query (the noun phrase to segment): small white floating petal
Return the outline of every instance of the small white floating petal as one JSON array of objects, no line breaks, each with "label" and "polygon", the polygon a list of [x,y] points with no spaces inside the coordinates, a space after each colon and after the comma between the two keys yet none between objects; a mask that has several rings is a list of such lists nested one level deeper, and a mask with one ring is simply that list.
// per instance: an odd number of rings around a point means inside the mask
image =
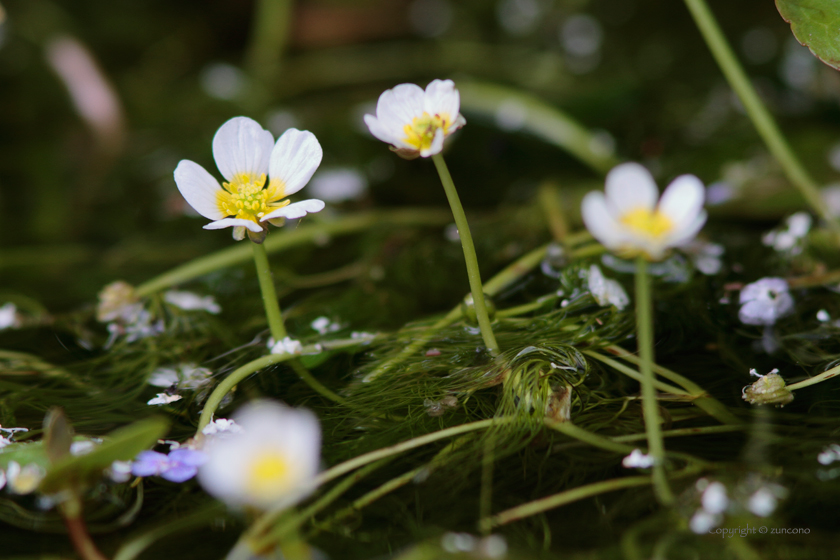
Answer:
[{"label": "small white floating petal", "polygon": [[278,218],[296,219],[304,216],[308,213],[315,213],[321,211],[326,206],[323,201],[316,199],[310,199],[291,204],[273,211],[259,220],[262,222]]},{"label": "small white floating petal", "polygon": [[288,129],[277,141],[271,152],[269,171],[269,176],[272,182],[280,180],[283,184],[283,196],[288,196],[297,192],[307,184],[320,164],[323,156],[323,151],[314,134],[308,131],[302,131],[295,129]]},{"label": "small white floating petal", "polygon": [[246,117],[235,117],[224,123],[215,134],[213,141],[213,152],[215,160],[220,172],[227,181],[231,181],[238,175],[247,175],[254,179],[268,172],[269,159],[274,143],[271,133],[265,130],[255,121]]},{"label": "small white floating petal", "polygon": [[235,218],[225,218],[210,223],[203,226],[203,229],[211,230],[227,228],[228,227],[244,227],[256,233],[263,231],[263,229],[256,223],[250,220]]},{"label": "small white floating petal", "polygon": [[606,178],[605,190],[607,201],[612,211],[621,213],[628,212],[641,208],[651,210],[655,207],[657,201],[658,193],[654,179],[648,170],[643,165],[631,162],[618,165],[609,172]]},{"label": "small white floating petal", "polygon": [[172,403],[182,399],[182,395],[169,395],[165,393],[158,393],[156,397],[151,399],[147,403],[147,405],[163,405]]},{"label": "small white floating petal", "polygon": [[200,165],[189,160],[182,160],[174,172],[174,177],[179,190],[190,206],[203,216],[212,220],[219,220],[225,216],[219,208],[217,195],[223,189],[215,178]]}]

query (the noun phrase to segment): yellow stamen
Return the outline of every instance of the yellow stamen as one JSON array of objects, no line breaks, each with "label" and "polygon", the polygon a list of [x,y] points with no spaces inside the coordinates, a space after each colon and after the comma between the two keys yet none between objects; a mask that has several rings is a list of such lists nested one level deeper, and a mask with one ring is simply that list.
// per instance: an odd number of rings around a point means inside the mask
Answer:
[{"label": "yellow stamen", "polygon": [[225,216],[241,219],[246,219],[258,223],[260,218],[273,210],[287,205],[290,201],[286,200],[280,203],[274,202],[284,195],[284,186],[282,181],[272,180],[267,188],[263,188],[266,182],[266,175],[262,174],[255,178],[248,174],[237,174],[230,183],[223,183],[224,190],[217,192],[217,204],[219,209]]},{"label": "yellow stamen", "polygon": [[276,452],[265,451],[253,462],[247,474],[247,485],[252,494],[275,494],[284,492],[289,488],[292,482],[290,478],[291,468],[285,456]]},{"label": "yellow stamen", "polygon": [[674,226],[673,222],[666,216],[657,210],[652,211],[646,208],[637,208],[621,216],[621,223],[638,233],[654,239],[662,237],[672,231]]},{"label": "yellow stamen", "polygon": [[418,150],[427,150],[430,148],[438,129],[442,129],[444,136],[448,135],[451,122],[448,113],[440,114],[430,115],[425,111],[421,116],[413,118],[411,123],[405,125],[403,130],[406,135],[404,141]]}]

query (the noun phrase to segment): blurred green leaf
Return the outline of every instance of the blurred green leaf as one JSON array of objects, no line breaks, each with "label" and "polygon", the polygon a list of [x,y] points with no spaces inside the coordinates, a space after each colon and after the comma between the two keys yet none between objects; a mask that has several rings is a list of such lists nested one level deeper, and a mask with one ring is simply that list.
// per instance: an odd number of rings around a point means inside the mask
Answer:
[{"label": "blurred green leaf", "polygon": [[70,454],[70,450],[74,435],[74,431],[66,416],[61,408],[56,407],[49,410],[44,420],[44,446],[46,454],[51,463],[56,463]]},{"label": "blurred green leaf", "polygon": [[808,47],[814,55],[828,65],[836,69],[840,69],[840,3],[836,0],[776,0],[777,8],[784,19],[791,24],[791,28],[794,35],[800,43]]},{"label": "blurred green leaf", "polygon": [[70,486],[82,486],[99,478],[104,470],[117,460],[131,460],[140,452],[153,446],[169,430],[169,421],[161,417],[151,417],[119,429],[108,435],[105,442],[88,454],[68,457],[52,466],[41,484],[40,490],[46,494],[56,493]]}]

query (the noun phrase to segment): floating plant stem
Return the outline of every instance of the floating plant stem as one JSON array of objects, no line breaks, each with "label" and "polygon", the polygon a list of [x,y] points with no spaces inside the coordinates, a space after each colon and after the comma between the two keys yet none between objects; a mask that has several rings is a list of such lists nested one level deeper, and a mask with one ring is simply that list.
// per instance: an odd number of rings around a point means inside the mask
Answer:
[{"label": "floating plant stem", "polygon": [[[632,368],[596,352],[589,350],[581,350],[581,352],[609,366],[639,382],[641,385],[644,376]],[[684,390],[654,379],[653,386],[661,391],[675,395],[691,398],[691,394]]]},{"label": "floating plant stem", "polygon": [[804,388],[821,382],[840,375],[840,365],[839,365],[829,369],[822,373],[813,377],[787,386],[788,391],[792,391]]},{"label": "floating plant stem", "polygon": [[636,276],[635,280],[636,292],[637,338],[639,347],[643,412],[649,452],[654,462],[653,469],[653,484],[658,500],[665,505],[672,503],[674,498],[668,485],[664,462],[665,458],[663,438],[661,432],[661,423],[656,396],[655,378],[653,371],[653,334],[652,301],[650,291],[650,282],[647,271],[647,262],[643,255],[636,258]]},{"label": "floating plant stem", "polygon": [[491,323],[486,307],[478,263],[472,238],[467,220],[456,189],[446,164],[441,154],[436,154],[432,157],[442,183],[454,217],[463,249],[476,316],[485,345],[491,354],[495,356],[499,351],[499,347],[492,330]]},{"label": "floating plant stem", "polygon": [[802,165],[782,134],[772,116],[762,101],[733,52],[705,0],[684,0],[708,46],[730,85],[738,96],[754,126],[772,154],[781,166],[789,181],[797,188],[816,214],[822,218],[836,236],[840,237],[840,224],[835,217],[830,214],[828,205],[824,204],[817,185]]},{"label": "floating plant stem", "polygon": [[66,526],[69,536],[76,551],[83,560],[108,560],[98,549],[91,538],[84,521],[82,513],[82,502],[75,492],[71,490],[69,498],[58,506],[60,510]]},{"label": "floating plant stem", "polygon": [[[384,225],[413,226],[438,226],[448,224],[452,217],[446,211],[419,209],[405,209],[385,212],[375,212],[359,213],[328,222],[305,224],[293,230],[284,231],[282,235],[269,236],[263,244],[267,253],[278,252],[333,236],[345,235]],[[138,286],[135,292],[138,297],[145,297],[168,288],[191,281],[210,272],[247,262],[252,256],[252,250],[247,247],[245,243],[239,243],[231,247],[196,259],[162,274]]]},{"label": "floating plant stem", "polygon": [[607,480],[582,486],[530,502],[504,511],[491,517],[482,519],[480,525],[484,531],[489,531],[494,527],[522,519],[582,499],[622,489],[651,484],[651,478],[647,476],[632,476]]},{"label": "floating plant stem", "polygon": [[616,442],[614,438],[607,438],[581,428],[570,422],[559,422],[545,418],[544,422],[546,426],[563,434],[595,447],[622,454],[630,453],[633,449],[633,447]]},{"label": "floating plant stem", "polygon": [[264,306],[271,334],[275,342],[279,342],[287,336],[279,304],[277,297],[265,247],[259,243],[250,243],[253,247],[253,253]]},{"label": "floating plant stem", "polygon": [[[252,374],[270,365],[279,363],[297,358],[294,354],[270,354],[256,359],[236,369],[217,386],[208,398],[200,417],[197,432],[200,433],[211,420],[223,398],[229,392],[239,383]],[[321,351],[343,348],[369,343],[371,339],[348,339],[344,340],[335,340],[328,343],[321,343],[320,347],[314,345],[304,346],[301,351],[302,354],[315,354]],[[299,376],[321,395],[331,400],[345,403],[344,399],[335,394],[317,381],[306,369],[301,366],[306,375],[301,377],[301,372],[296,370]]]}]

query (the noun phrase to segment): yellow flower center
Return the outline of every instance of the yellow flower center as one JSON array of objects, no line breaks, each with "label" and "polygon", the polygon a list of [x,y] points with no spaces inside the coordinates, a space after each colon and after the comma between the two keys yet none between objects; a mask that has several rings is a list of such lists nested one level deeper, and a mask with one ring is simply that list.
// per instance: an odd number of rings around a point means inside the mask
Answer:
[{"label": "yellow flower center", "polygon": [[670,219],[657,210],[652,211],[646,208],[637,208],[623,215],[620,222],[632,230],[651,238],[659,238],[667,234],[673,229],[674,225]]},{"label": "yellow flower center", "polygon": [[247,480],[247,485],[251,493],[257,495],[275,495],[284,493],[291,485],[290,475],[292,470],[284,455],[271,451],[265,451],[259,455],[251,465]]},{"label": "yellow flower center", "polygon": [[413,118],[411,123],[405,125],[403,130],[406,135],[404,141],[418,150],[428,150],[431,146],[437,130],[442,129],[445,137],[448,133],[451,122],[448,114],[440,114],[430,115],[425,111],[421,116]]},{"label": "yellow flower center", "polygon": [[263,188],[266,182],[266,174],[261,174],[258,178],[247,174],[240,174],[235,176],[230,183],[223,183],[224,190],[217,192],[217,204],[221,212],[226,216],[241,219],[246,219],[259,223],[259,219],[273,210],[287,205],[290,201],[286,200],[278,204],[272,204],[277,200],[283,197],[284,189],[282,181],[272,180],[267,188]]}]

